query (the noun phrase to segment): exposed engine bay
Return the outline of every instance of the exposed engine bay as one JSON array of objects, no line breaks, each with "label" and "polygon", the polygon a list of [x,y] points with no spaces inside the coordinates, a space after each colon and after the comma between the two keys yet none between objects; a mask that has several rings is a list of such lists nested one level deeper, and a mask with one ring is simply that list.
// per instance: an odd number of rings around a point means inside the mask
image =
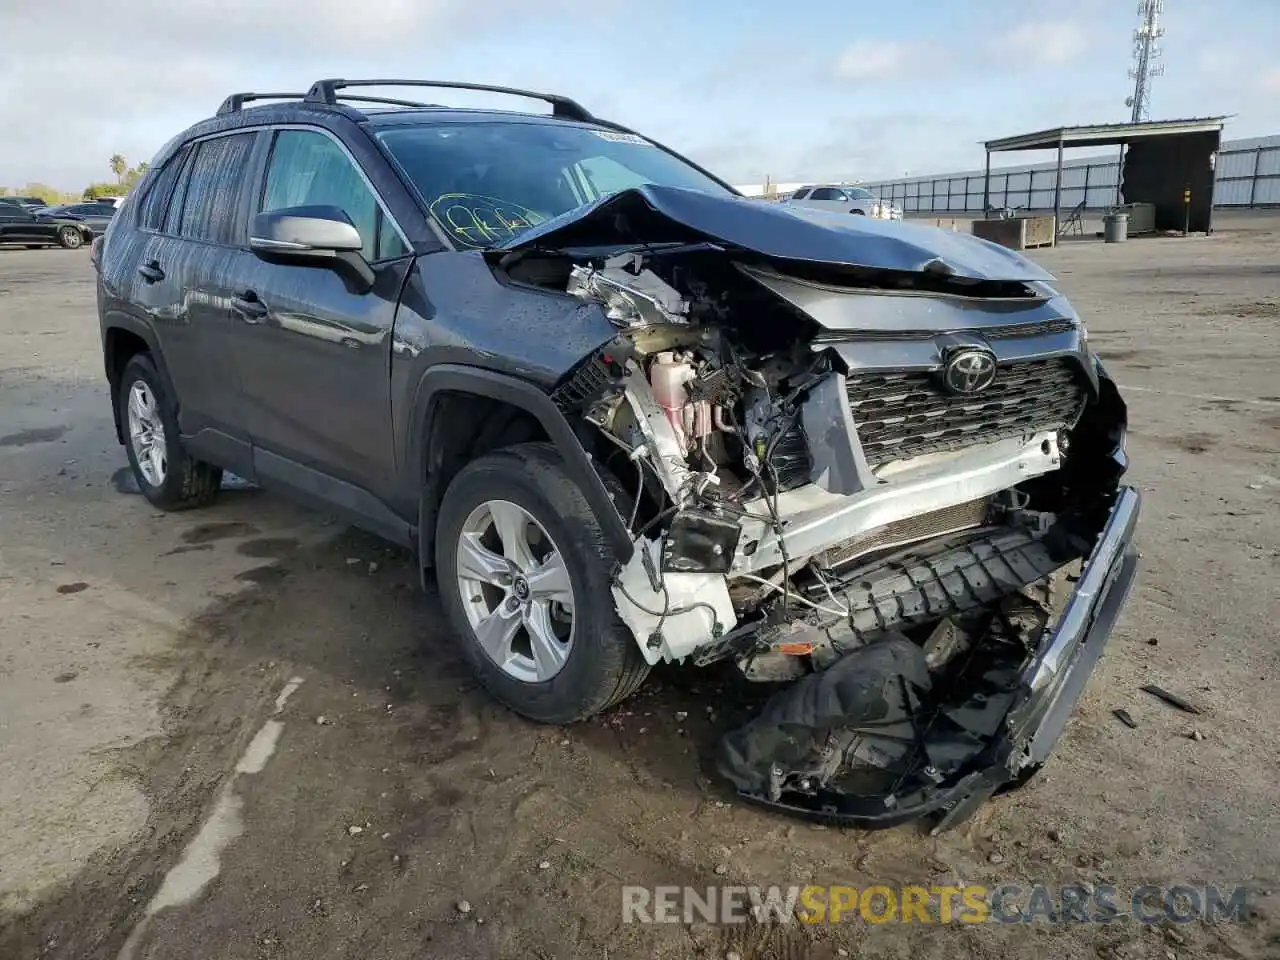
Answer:
[{"label": "exposed engine bay", "polygon": [[[1036,737],[1063,712],[1064,688],[1088,676],[1061,664],[1079,661],[1094,623],[1118,610],[1136,562],[1127,547],[1138,505],[1122,512],[1125,410],[1114,386],[1088,349],[1083,327],[1062,298],[1043,281],[964,277],[939,259],[911,272],[768,258],[700,238],[691,242],[527,249],[505,256],[503,267],[514,281],[561,291],[605,312],[619,336],[580,366],[552,395],[619,489],[615,502],[634,536],[635,553],[612,580],[616,608],[649,662],[734,663],[746,679],[784,685],[757,718],[723,738],[719,771],[750,799],[815,816],[884,824],[935,811],[954,823],[1002,785],[1030,774],[1044,760]],[[1068,571],[1106,581],[1092,596],[1066,598]]]}]

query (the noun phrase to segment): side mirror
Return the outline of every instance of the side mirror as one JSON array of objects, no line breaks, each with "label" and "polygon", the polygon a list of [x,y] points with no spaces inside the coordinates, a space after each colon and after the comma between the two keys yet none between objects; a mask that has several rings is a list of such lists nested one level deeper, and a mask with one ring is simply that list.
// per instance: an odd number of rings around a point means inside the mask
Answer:
[{"label": "side mirror", "polygon": [[341,208],[325,205],[284,208],[257,214],[253,221],[249,243],[251,249],[259,259],[272,263],[326,267],[339,273],[361,293],[372,287],[375,279],[372,269],[362,254],[363,242],[358,231]]}]

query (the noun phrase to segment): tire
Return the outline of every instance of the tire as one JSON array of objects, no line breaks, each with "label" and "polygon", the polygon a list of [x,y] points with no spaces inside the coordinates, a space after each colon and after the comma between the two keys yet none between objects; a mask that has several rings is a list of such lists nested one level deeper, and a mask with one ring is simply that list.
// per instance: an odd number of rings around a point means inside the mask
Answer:
[{"label": "tire", "polygon": [[857,208],[855,208],[850,211],[852,215],[857,215],[864,216],[866,215],[864,210]]},{"label": "tire", "polygon": [[[479,681],[494,697],[528,719],[561,725],[590,717],[633,694],[650,671],[633,636],[616,612],[610,587],[616,560],[594,515],[552,444],[527,442],[490,453],[466,465],[451,482],[440,505],[435,540],[437,582],[445,612],[460,641],[462,652]],[[536,599],[538,574],[555,564],[546,562],[553,550],[562,558],[567,576],[572,621],[567,649],[556,647],[562,660],[545,680],[533,657],[534,635],[530,626],[516,626],[514,636],[495,646],[508,652],[505,667],[482,645],[474,618],[489,622],[518,598],[520,574],[497,573],[493,580],[460,582],[460,545],[485,543],[497,562],[510,552],[504,538],[494,539],[500,526],[490,504],[510,520],[512,507],[521,512],[524,529],[539,537],[544,555],[520,568],[532,574],[524,591],[525,605],[519,615],[523,624],[540,622],[529,610],[549,601]],[[566,610],[561,603],[557,622],[563,625]],[[529,647],[528,663],[519,648]],[[553,617],[544,616],[541,622],[550,625]]]},{"label": "tire", "polygon": [[[221,468],[193,458],[182,448],[175,407],[168,388],[148,354],[135,354],[127,363],[117,386],[116,401],[125,438],[125,446],[134,477],[142,494],[153,506],[169,512],[205,506],[213,502],[219,492],[222,475]],[[130,410],[131,401],[135,396],[135,387],[141,400],[139,411],[150,415],[138,416]],[[158,460],[149,452],[155,449],[158,439],[160,452]],[[151,437],[151,444],[144,443],[145,437]]]},{"label": "tire", "polygon": [[59,245],[67,249],[77,249],[84,245],[84,238],[82,233],[77,229],[73,227],[61,227],[58,232],[57,237]]}]

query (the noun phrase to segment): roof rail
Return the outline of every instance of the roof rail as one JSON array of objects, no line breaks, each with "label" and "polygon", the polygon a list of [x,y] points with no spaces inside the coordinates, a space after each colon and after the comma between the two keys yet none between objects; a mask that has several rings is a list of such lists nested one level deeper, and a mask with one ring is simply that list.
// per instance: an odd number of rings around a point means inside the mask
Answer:
[{"label": "roof rail", "polygon": [[232,94],[225,98],[215,114],[220,116],[238,112],[243,108],[244,104],[254,101],[266,99],[302,99],[305,95],[301,93],[271,93],[241,92]]},{"label": "roof rail", "polygon": [[[398,79],[346,80],[340,79],[326,79],[318,81],[312,85],[305,98],[308,102],[336,105],[340,98],[338,91],[349,87],[401,86],[455,89],[504,94],[540,100],[550,104],[555,117],[591,123],[595,120],[592,114],[574,100],[557,95],[501,86],[462,82]],[[413,104],[407,101],[397,101],[402,106],[430,106],[426,104]],[[341,99],[358,99],[344,95]]]},{"label": "roof rail", "polygon": [[[343,102],[349,102],[380,105],[390,105],[411,108],[439,107],[441,105],[400,99],[350,94],[336,94],[336,100]],[[304,100],[307,104],[315,106],[321,105],[316,101]]]}]

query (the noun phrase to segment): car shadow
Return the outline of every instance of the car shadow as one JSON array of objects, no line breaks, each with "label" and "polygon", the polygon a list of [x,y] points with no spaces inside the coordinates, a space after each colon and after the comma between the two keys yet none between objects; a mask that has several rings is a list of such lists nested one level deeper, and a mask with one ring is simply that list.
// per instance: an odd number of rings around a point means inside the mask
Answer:
[{"label": "car shadow", "polygon": [[[300,673],[325,675],[363,698],[382,697],[395,704],[401,723],[418,724],[422,740],[439,740],[441,719],[480,718],[488,727],[505,728],[507,736],[553,736],[622,761],[641,779],[692,794],[730,801],[735,792],[714,774],[714,752],[721,735],[756,713],[778,685],[745,682],[729,662],[705,668],[659,663],[635,695],[595,717],[559,728],[533,723],[498,703],[482,688],[459,653],[430,576],[424,593],[412,554],[349,527],[314,547],[276,538],[242,540],[234,549],[241,555],[266,560],[235,577],[244,586],[213,604],[199,617],[192,633],[203,647],[208,636],[235,637],[234,650],[255,658],[293,663]],[[130,471],[126,468],[113,475],[113,484],[124,494],[138,493]],[[232,477],[227,491],[237,498],[259,495],[257,488]],[[219,509],[221,518],[252,520],[251,511]],[[180,550],[223,548],[221,544],[203,543]]]}]

